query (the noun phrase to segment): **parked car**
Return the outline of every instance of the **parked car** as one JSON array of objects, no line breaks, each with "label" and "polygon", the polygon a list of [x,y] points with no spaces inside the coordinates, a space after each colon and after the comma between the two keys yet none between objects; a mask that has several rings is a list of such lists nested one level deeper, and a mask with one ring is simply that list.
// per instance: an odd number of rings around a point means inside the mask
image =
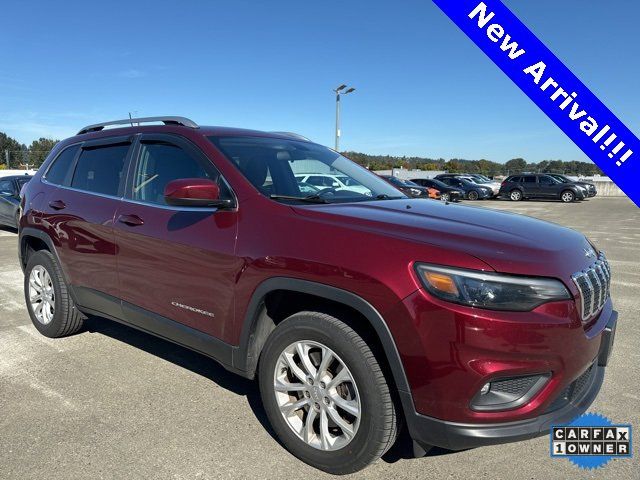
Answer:
[{"label": "parked car", "polygon": [[465,193],[464,190],[458,188],[452,187],[440,181],[433,179],[416,178],[411,180],[414,183],[423,187],[432,188],[438,190],[440,193],[440,199],[444,201],[449,201],[458,202],[462,197],[463,199]]},{"label": "parked car", "polygon": [[391,175],[381,175],[381,177],[406,195],[413,198],[425,198],[440,199],[440,193],[437,189],[421,186],[409,180],[403,180]]},{"label": "parked car", "polygon": [[466,179],[455,176],[443,175],[439,175],[434,178],[450,186],[464,191],[464,198],[470,200],[489,199],[493,197],[493,191],[490,187],[486,187],[472,182]]},{"label": "parked car", "polygon": [[18,228],[20,200],[20,192],[22,188],[32,177],[32,175],[13,175],[0,177],[0,224],[14,228]]},{"label": "parked car", "polygon": [[[23,192],[19,249],[28,314],[37,330],[47,337],[60,337],[81,331],[86,314],[118,321],[194,350],[220,362],[224,368],[250,379],[257,377],[264,409],[275,435],[295,456],[319,469],[336,474],[354,473],[377,459],[394,444],[400,425],[405,425],[418,455],[435,445],[452,451],[543,436],[553,424],[563,424],[585,412],[600,390],[613,343],[617,316],[609,296],[610,270],[605,256],[578,231],[525,216],[410,198],[379,177],[332,150],[294,135],[201,126],[181,116],[122,120],[84,127],[77,135],[58,143]],[[330,169],[367,189],[370,194],[329,187],[312,194],[300,191],[293,172],[303,168]],[[69,366],[49,362],[49,371]],[[245,438],[246,448],[257,448],[252,438]]]},{"label": "parked car", "polygon": [[507,177],[502,183],[500,191],[500,196],[506,197],[514,201],[518,201],[523,199],[536,198],[558,199],[565,203],[569,203],[578,200],[582,200],[585,198],[584,190],[579,185],[563,183],[546,174],[522,174]]},{"label": "parked car", "polygon": [[356,181],[343,175],[325,174],[317,173],[319,174],[299,174],[295,175],[296,180],[316,187],[321,190],[350,191],[360,193],[371,197],[371,191]]},{"label": "parked car", "polygon": [[579,181],[573,181],[568,177],[562,174],[549,173],[548,175],[562,183],[571,183],[579,186],[583,188],[586,197],[595,197],[597,194],[597,190],[594,184],[589,182]]},{"label": "parked car", "polygon": [[467,174],[466,177],[470,178],[474,182],[481,185],[489,187],[492,189],[494,196],[498,195],[501,183],[493,180],[492,180],[485,176],[478,174]]}]

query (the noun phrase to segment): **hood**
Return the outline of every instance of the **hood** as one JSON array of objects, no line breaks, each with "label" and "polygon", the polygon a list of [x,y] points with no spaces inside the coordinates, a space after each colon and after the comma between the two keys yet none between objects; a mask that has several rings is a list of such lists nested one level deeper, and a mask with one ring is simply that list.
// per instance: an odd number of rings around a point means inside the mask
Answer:
[{"label": "hood", "polygon": [[[485,208],[409,199],[292,207],[298,214],[320,221],[329,222],[381,235],[405,239],[411,242],[432,245],[454,252],[459,251],[473,256],[485,262],[498,272],[561,278],[568,280],[571,274],[586,267],[595,261],[593,250],[584,235],[571,229],[522,215],[498,211]],[[428,248],[425,248],[425,257],[414,260],[438,263],[436,259],[430,258]]]}]

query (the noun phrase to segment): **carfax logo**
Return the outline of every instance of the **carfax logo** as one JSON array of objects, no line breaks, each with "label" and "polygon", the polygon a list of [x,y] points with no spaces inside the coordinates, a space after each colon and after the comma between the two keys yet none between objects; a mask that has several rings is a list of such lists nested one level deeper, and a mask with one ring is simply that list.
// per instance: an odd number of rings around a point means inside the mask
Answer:
[{"label": "carfax logo", "polygon": [[598,468],[607,464],[612,458],[632,456],[632,425],[615,425],[607,418],[598,414],[589,413],[581,416],[568,425],[564,426],[552,426],[550,434],[551,438],[551,457],[566,457],[578,467],[588,469]]}]

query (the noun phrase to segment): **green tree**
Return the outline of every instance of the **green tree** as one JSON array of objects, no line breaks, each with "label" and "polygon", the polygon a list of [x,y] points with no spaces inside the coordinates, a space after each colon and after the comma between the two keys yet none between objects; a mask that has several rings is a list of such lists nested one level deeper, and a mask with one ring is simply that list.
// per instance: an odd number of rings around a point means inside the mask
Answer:
[{"label": "green tree", "polygon": [[28,163],[35,168],[39,168],[53,148],[58,142],[58,140],[49,139],[45,138],[41,138],[33,141],[29,148]]},{"label": "green tree", "polygon": [[525,171],[527,167],[527,163],[524,159],[520,158],[516,158],[510,160],[506,162],[505,167],[506,171],[508,171],[504,173],[514,174],[512,173],[519,173]]},{"label": "green tree", "polygon": [[11,168],[16,168],[23,160],[23,153],[25,146],[4,133],[0,132],[0,164],[6,165],[7,157],[7,153],[9,158],[9,164]]}]

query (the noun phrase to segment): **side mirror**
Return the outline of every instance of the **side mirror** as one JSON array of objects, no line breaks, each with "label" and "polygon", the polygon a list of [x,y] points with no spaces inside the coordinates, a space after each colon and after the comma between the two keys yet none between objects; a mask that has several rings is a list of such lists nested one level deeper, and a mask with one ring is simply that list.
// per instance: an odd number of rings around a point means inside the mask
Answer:
[{"label": "side mirror", "polygon": [[222,208],[232,206],[232,201],[227,199],[220,199],[220,189],[218,185],[210,179],[196,178],[187,178],[170,181],[166,186],[164,190],[164,197],[167,204],[174,206],[197,207],[213,207]]}]

